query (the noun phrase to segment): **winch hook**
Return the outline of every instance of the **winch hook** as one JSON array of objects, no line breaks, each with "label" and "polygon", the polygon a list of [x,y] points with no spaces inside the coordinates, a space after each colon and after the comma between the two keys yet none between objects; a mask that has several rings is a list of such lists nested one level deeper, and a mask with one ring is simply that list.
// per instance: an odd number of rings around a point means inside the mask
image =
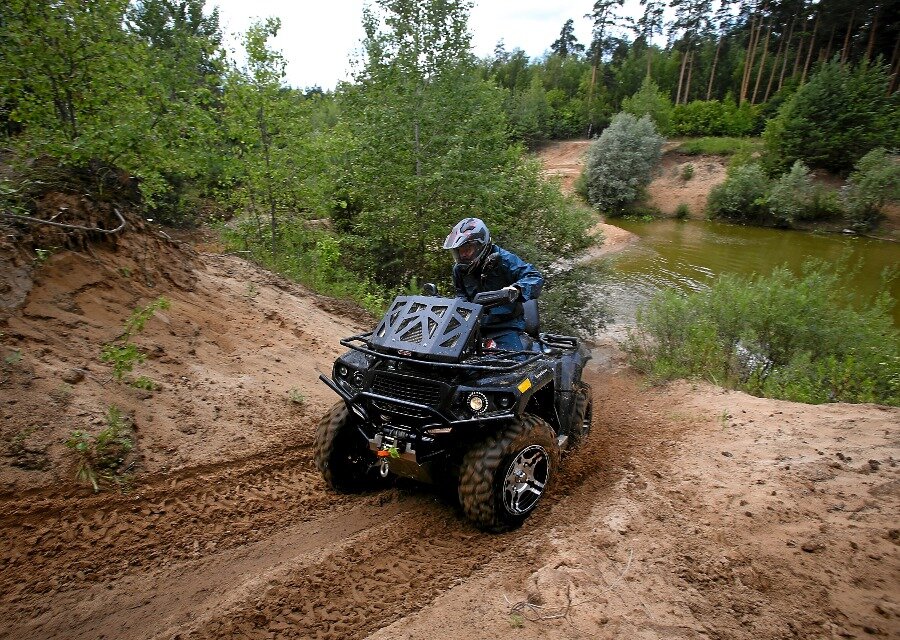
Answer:
[{"label": "winch hook", "polygon": [[379,473],[382,478],[386,478],[389,473],[389,462],[387,459],[383,459],[380,466]]}]

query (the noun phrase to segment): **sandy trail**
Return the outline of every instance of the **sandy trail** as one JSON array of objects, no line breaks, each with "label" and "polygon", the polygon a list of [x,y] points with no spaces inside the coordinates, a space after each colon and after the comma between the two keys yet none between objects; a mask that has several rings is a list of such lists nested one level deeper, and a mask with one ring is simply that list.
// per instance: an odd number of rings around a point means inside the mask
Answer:
[{"label": "sandy trail", "polygon": [[[567,456],[549,496],[520,530],[497,536],[474,530],[451,501],[426,487],[404,482],[360,496],[329,492],[313,465],[310,448],[315,421],[336,399],[316,378],[341,350],[337,339],[366,327],[370,319],[233,257],[199,253],[146,232],[83,252],[61,252],[33,272],[32,282],[1,318],[3,361],[0,395],[4,455],[0,460],[0,638],[508,638],[857,638],[900,637],[900,532],[896,518],[900,510],[900,410],[868,405],[810,406],[756,398],[702,384],[652,385],[627,369],[614,345],[599,346],[586,375],[594,390],[594,431],[581,449]],[[62,444],[72,428],[98,428],[109,405],[116,404],[134,421],[138,449],[133,490],[95,494],[73,482],[72,461]],[[98,360],[99,345],[114,338],[131,310],[162,294],[173,304],[148,322],[139,343],[152,356],[138,369],[162,385],[145,393],[109,380],[109,367]]]}]

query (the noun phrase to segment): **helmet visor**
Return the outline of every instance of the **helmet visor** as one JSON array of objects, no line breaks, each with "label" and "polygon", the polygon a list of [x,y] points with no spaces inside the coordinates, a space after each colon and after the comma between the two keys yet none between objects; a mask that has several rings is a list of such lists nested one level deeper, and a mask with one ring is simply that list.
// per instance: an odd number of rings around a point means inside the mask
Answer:
[{"label": "helmet visor", "polygon": [[463,244],[453,250],[453,254],[456,262],[462,265],[468,265],[473,263],[478,257],[480,253],[482,242],[471,241]]}]

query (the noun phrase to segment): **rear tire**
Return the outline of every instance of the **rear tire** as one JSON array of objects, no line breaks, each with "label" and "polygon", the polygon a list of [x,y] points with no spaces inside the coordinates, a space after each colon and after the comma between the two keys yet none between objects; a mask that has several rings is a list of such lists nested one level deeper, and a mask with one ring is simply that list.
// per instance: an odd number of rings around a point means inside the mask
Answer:
[{"label": "rear tire", "polygon": [[532,513],[547,490],[557,470],[560,457],[555,435],[547,423],[538,417],[526,414],[499,432],[472,447],[465,455],[460,468],[459,497],[464,514],[479,527],[488,531],[499,532],[517,528]]},{"label": "rear tire", "polygon": [[340,401],[322,418],[317,429],[314,444],[314,459],[327,484],[333,489],[342,492],[354,492],[376,485],[376,477],[373,471],[377,459],[369,449],[368,442],[357,426],[358,420],[348,409],[344,402]]}]

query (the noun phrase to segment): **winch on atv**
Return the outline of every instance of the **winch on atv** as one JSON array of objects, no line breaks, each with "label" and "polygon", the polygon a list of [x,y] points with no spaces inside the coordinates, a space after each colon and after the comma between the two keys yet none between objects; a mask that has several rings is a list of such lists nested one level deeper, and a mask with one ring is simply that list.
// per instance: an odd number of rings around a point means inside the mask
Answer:
[{"label": "winch on atv", "polygon": [[332,489],[348,491],[376,486],[380,479],[393,474],[431,483],[452,481],[457,484],[460,503],[465,515],[485,530],[500,531],[519,526],[537,505],[557,471],[561,452],[575,446],[588,433],[591,422],[591,389],[581,378],[589,353],[576,337],[540,333],[536,300],[522,305],[526,323],[523,351],[498,350],[480,335],[480,318],[486,308],[509,303],[509,291],[480,292],[472,302],[434,296],[397,296],[374,331],[340,340],[349,350],[335,361],[331,377],[319,378],[342,398],[321,420],[315,439],[315,462]]}]

